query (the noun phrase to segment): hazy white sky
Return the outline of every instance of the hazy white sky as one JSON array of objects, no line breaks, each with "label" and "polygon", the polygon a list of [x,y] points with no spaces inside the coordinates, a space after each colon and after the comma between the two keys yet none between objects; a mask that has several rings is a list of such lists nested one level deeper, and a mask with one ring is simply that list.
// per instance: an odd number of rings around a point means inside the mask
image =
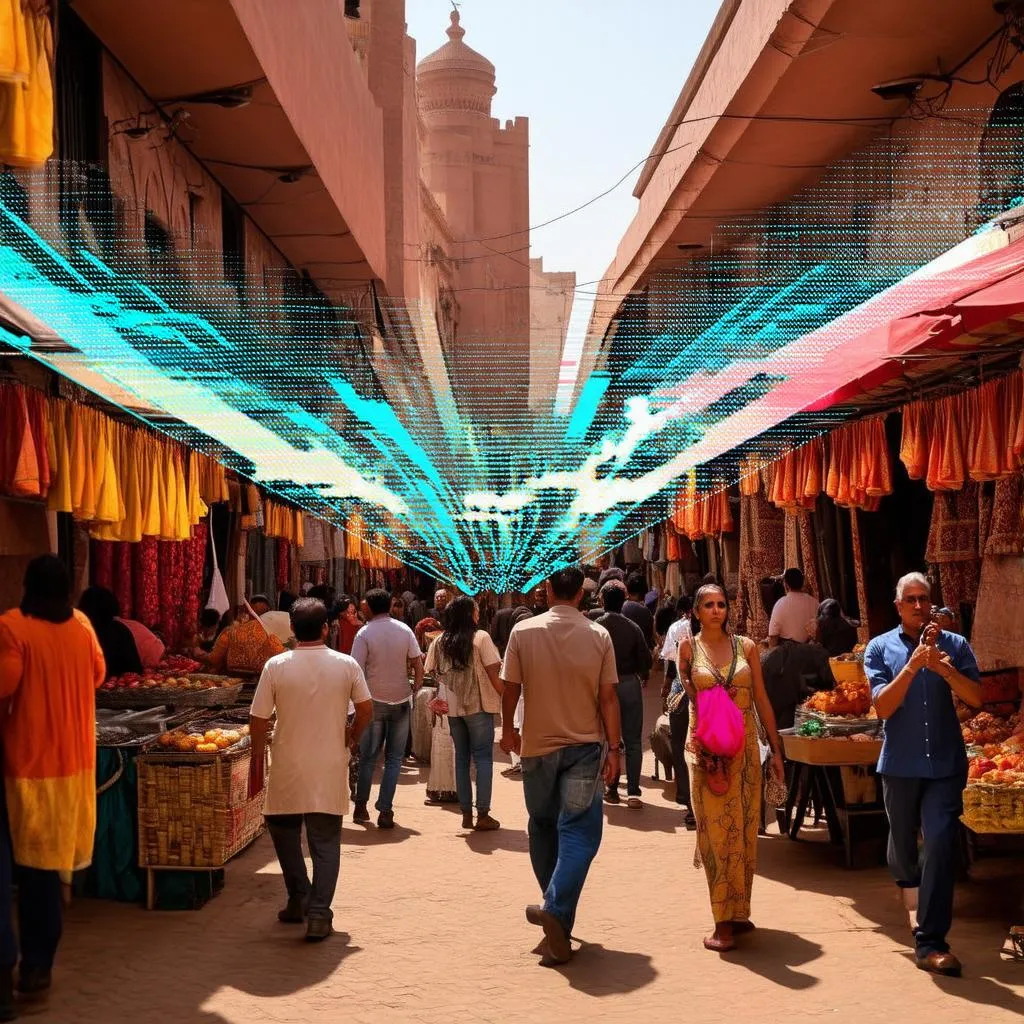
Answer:
[{"label": "hazy white sky", "polygon": [[[460,0],[465,42],[497,65],[497,91],[492,111],[502,120],[519,115],[529,116],[531,144],[531,223],[538,224],[586,202],[612,185],[629,167],[647,155],[668,116],[719,7],[720,0]],[[533,256],[543,256],[547,270],[576,270],[580,283],[602,277],[637,206],[632,194],[638,170],[613,193],[580,213],[533,233]],[[416,39],[418,60],[445,43],[451,0],[406,0],[409,34]]]}]

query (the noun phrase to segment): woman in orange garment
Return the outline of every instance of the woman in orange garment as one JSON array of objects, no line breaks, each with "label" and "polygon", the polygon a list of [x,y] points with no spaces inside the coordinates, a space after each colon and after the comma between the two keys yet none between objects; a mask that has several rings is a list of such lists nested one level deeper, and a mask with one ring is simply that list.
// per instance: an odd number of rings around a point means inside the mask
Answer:
[{"label": "woman in orange garment", "polygon": [[96,815],[95,768],[95,691],[103,682],[106,670],[100,646],[86,617],[71,607],[69,574],[60,559],[48,554],[32,560],[27,569],[21,606],[0,616],[0,702],[6,709],[0,720],[4,787],[0,807],[0,1014],[12,1008],[12,980],[18,949],[11,926],[12,861],[18,893],[21,957],[17,989],[25,996],[42,995],[49,989],[51,968],[61,933],[61,872],[73,872],[91,863]]}]

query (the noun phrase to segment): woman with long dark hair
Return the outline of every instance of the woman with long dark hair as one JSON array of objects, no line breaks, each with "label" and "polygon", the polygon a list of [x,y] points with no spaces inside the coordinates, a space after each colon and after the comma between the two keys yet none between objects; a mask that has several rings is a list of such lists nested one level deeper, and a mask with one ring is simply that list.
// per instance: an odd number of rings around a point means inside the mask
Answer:
[{"label": "woman with long dark hair", "polygon": [[106,587],[92,586],[83,591],[79,601],[79,610],[89,619],[101,647],[110,677],[129,673],[142,673],[143,667],[134,636],[128,626],[119,620],[120,608],[116,595]]},{"label": "woman with long dark hair", "polygon": [[[456,788],[463,816],[462,828],[480,831],[496,830],[501,825],[490,816],[493,767],[494,717],[499,710],[502,686],[498,673],[501,657],[487,632],[479,628],[479,609],[472,597],[460,596],[449,603],[443,613],[444,631],[429,647],[424,670],[432,674],[447,693],[449,724],[455,748]],[[471,759],[476,769],[477,795],[477,819],[474,827],[470,763]]]},{"label": "woman with long dark hair", "polygon": [[[705,865],[715,926],[713,934],[704,939],[706,949],[723,953],[735,948],[735,934],[751,931],[750,900],[756,857],[762,786],[761,762],[755,709],[766,732],[772,752],[772,769],[780,781],[783,776],[781,747],[770,702],[765,691],[756,645],[749,639],[728,633],[729,604],[723,587],[710,583],[699,588],[694,600],[694,614],[699,628],[693,637],[680,640],[677,671],[694,707],[690,726],[691,796],[697,831],[697,859]],[[737,755],[726,758],[703,749],[696,736],[700,706],[697,694],[720,685],[743,715],[743,747]]]},{"label": "woman with long dark hair", "polygon": [[12,880],[18,883],[20,966],[17,987],[24,996],[40,996],[49,989],[51,969],[61,933],[62,903],[61,875],[88,866],[92,856],[96,815],[95,748],[95,691],[104,681],[106,670],[101,648],[86,616],[72,609],[68,570],[56,556],[34,558],[26,570],[21,606],[0,616],[0,741],[2,745],[3,785],[0,789],[0,1019],[13,1020],[13,972],[19,952],[12,928]]}]

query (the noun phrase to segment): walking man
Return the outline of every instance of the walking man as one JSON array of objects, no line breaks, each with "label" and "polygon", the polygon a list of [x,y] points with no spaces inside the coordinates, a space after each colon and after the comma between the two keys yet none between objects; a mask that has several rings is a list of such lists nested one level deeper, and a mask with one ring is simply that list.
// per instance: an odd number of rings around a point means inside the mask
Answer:
[{"label": "walking man", "polygon": [[[642,747],[644,708],[642,680],[646,679],[652,667],[652,654],[640,627],[622,614],[621,610],[626,598],[625,586],[619,581],[610,581],[602,587],[600,594],[605,613],[597,621],[611,636],[618,678],[617,688],[627,777],[627,806],[631,809],[642,809],[640,781],[642,765]],[[605,801],[615,804],[620,803],[618,775],[608,786],[605,795]]]},{"label": "walking man", "polygon": [[[973,708],[983,705],[977,662],[968,642],[957,634],[941,631],[931,620],[931,586],[921,573],[911,573],[898,581],[895,601],[902,625],[870,641],[865,654],[865,667],[878,717],[884,720],[884,742],[877,770],[883,780],[884,800],[890,826],[888,862],[912,920],[918,968],[938,974],[960,976],[962,964],[950,952],[946,937],[952,922],[958,824],[967,769],[966,751],[953,699],[954,694]],[[923,856],[919,856],[918,833],[923,836]]]},{"label": "walking man", "polygon": [[[415,634],[404,622],[391,617],[391,595],[382,588],[367,592],[365,599],[371,618],[358,632],[353,643],[352,655],[363,671],[373,702],[373,721],[363,735],[360,747],[360,761],[353,821],[366,824],[371,820],[367,807],[377,759],[383,746],[384,752],[384,769],[377,800],[378,828],[391,830],[394,826],[393,801],[410,731],[411,697],[423,685],[423,658]],[[414,680],[411,694],[409,680],[410,674]]]},{"label": "walking man", "polygon": [[[512,629],[501,672],[504,683],[502,750],[521,754],[531,862],[543,894],[543,904],[526,907],[527,920],[543,928],[545,938],[538,948],[544,965],[566,963],[572,955],[570,939],[579,900],[589,867],[600,845],[603,824],[602,781],[609,785],[618,777],[621,734],[614,651],[609,633],[579,612],[585,574],[576,566],[555,571],[545,585],[549,611],[519,623]],[[525,697],[522,735],[512,724],[520,693]]]},{"label": "walking man", "polygon": [[791,567],[786,570],[783,576],[784,596],[778,599],[772,609],[769,624],[769,646],[774,647],[786,641],[804,643],[811,639],[810,627],[818,615],[818,600],[804,591],[805,579],[804,574],[799,568]]},{"label": "walking man", "polygon": [[[264,806],[267,824],[283,874],[289,901],[277,916],[282,923],[307,923],[306,941],[320,941],[332,934],[332,904],[339,873],[342,817],[348,810],[348,755],[372,717],[372,704],[360,666],[350,657],[327,648],[327,607],[317,599],[301,598],[293,604],[289,615],[296,640],[296,648],[266,661],[250,710],[251,752],[249,788],[250,798],[262,791],[267,731],[272,714],[277,711],[272,762]],[[301,842],[303,824],[313,866],[312,884],[308,878]],[[348,725],[349,701],[355,704],[353,725]]]},{"label": "walking man", "polygon": [[645,602],[647,591],[647,585],[644,576],[639,573],[632,573],[625,581],[627,597],[622,609],[622,614],[637,624],[641,629],[649,648],[653,650],[654,642],[654,617]]}]

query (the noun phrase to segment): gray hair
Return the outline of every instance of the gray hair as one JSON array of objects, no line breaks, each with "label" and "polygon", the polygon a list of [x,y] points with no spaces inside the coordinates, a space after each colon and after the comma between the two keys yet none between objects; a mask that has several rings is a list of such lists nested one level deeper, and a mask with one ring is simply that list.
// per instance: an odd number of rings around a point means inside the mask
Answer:
[{"label": "gray hair", "polygon": [[930,580],[925,575],[920,572],[911,572],[900,578],[897,583],[895,595],[897,601],[902,601],[906,588],[911,585],[919,585],[925,587],[930,597],[932,588]]}]

